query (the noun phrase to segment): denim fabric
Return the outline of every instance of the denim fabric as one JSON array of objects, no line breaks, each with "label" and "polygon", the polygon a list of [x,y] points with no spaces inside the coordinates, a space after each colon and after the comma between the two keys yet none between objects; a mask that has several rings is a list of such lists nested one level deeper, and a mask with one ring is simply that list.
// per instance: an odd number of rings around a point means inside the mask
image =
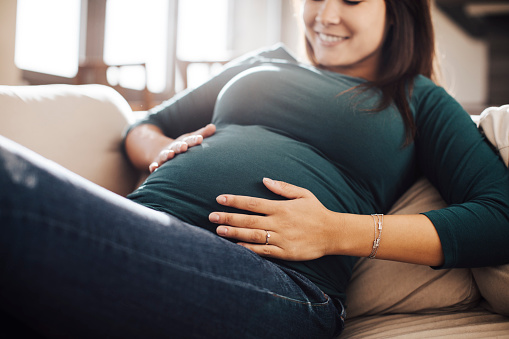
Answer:
[{"label": "denim fabric", "polygon": [[48,337],[102,338],[331,338],[343,329],[344,309],[338,301],[330,299],[305,277],[262,258],[250,251],[200,228],[185,223],[169,215],[146,208],[101,188],[24,148],[0,136],[0,311],[16,318]]}]

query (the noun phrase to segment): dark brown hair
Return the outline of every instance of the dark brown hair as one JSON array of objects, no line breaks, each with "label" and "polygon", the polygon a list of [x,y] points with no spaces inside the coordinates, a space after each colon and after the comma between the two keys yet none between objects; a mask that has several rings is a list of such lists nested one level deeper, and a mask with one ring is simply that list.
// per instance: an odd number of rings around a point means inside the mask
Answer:
[{"label": "dark brown hair", "polygon": [[[423,75],[438,83],[439,74],[436,59],[434,30],[431,17],[430,0],[385,0],[387,13],[387,21],[389,25],[386,39],[382,47],[382,54],[379,72],[377,79],[361,85],[365,90],[374,88],[378,88],[381,92],[382,96],[378,106],[373,110],[380,111],[394,104],[399,111],[405,124],[406,136],[405,145],[410,144],[415,137],[416,127],[410,107],[408,97],[412,92],[414,78],[418,75]],[[315,60],[313,49],[306,38],[306,48],[309,60],[316,66],[321,67]]]}]

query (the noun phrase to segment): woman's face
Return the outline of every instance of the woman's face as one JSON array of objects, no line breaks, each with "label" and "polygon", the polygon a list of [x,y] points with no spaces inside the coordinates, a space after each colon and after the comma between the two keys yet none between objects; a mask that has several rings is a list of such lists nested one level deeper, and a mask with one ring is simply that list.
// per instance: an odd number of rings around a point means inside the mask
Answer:
[{"label": "woman's face", "polygon": [[306,37],[313,49],[315,58],[319,65],[330,70],[352,76],[363,78],[369,80],[375,80],[381,55],[381,50],[386,34],[386,8],[384,0],[363,0],[359,1],[335,0],[304,0],[303,11],[303,17],[306,29]]}]

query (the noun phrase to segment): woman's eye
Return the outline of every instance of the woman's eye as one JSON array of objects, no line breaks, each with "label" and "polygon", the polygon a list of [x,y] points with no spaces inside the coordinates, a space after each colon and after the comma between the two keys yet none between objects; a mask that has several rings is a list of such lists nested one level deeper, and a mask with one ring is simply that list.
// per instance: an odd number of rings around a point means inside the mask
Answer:
[{"label": "woman's eye", "polygon": [[362,2],[363,1],[355,1],[343,0],[346,4],[351,5],[356,5]]}]

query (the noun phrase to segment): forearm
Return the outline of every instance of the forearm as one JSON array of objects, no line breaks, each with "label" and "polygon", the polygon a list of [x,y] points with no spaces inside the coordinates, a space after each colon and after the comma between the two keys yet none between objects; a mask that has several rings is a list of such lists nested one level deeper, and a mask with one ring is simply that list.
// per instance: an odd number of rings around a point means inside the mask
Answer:
[{"label": "forearm", "polygon": [[157,126],[149,124],[143,124],[132,129],[127,136],[125,142],[125,146],[126,152],[130,160],[135,167],[143,171],[148,171],[150,165],[162,150],[173,142],[174,140],[165,136]]},{"label": "forearm", "polygon": [[[376,258],[390,260],[434,266],[440,266],[444,261],[442,246],[438,235],[431,221],[425,215],[384,215],[381,239]],[[335,216],[340,219],[341,228],[336,230],[331,251],[337,254],[343,254],[364,257],[368,257],[373,249],[375,223],[372,216],[366,215],[341,214]]]}]

